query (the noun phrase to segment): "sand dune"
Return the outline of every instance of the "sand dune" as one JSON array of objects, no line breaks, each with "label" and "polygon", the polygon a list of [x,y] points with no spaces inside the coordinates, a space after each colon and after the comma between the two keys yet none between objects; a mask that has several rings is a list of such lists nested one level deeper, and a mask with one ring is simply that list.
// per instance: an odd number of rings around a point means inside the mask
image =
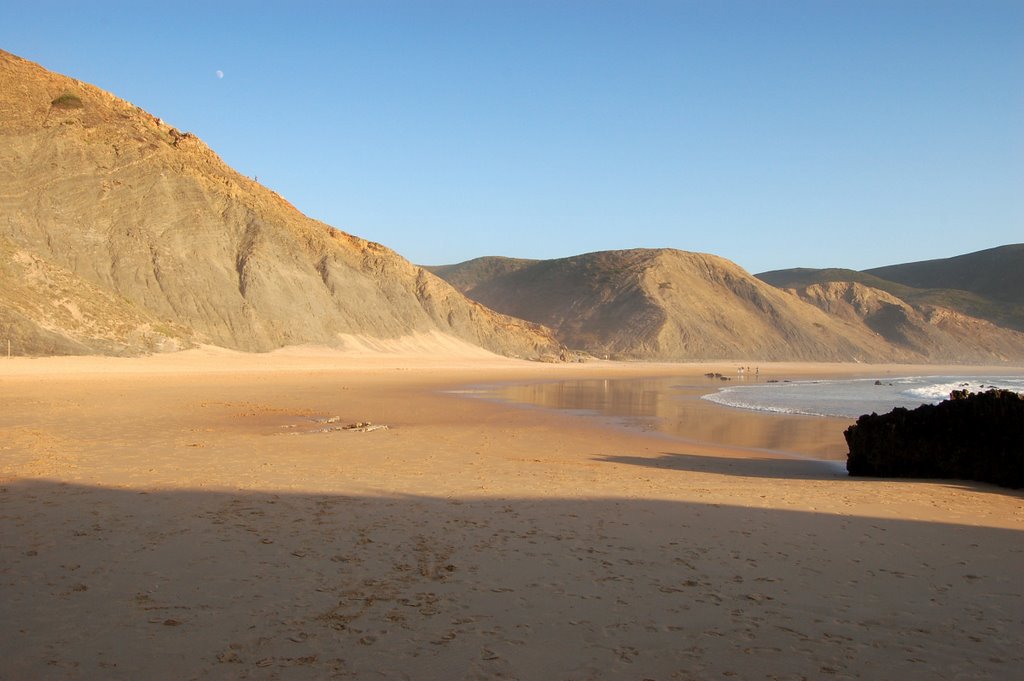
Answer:
[{"label": "sand dune", "polygon": [[[498,358],[331,352],[309,348],[257,356],[207,349],[145,359],[63,358],[0,360],[0,511],[3,517],[0,677],[14,679],[110,678],[399,679],[1009,678],[1022,662],[1021,533],[1024,510],[1022,495],[976,484],[849,479],[829,463],[747,453],[708,442],[681,442],[612,429],[587,419],[461,397],[441,389],[489,381],[673,373],[686,381],[714,365],[541,365]],[[360,433],[324,429],[324,418],[365,421],[390,425],[388,430]],[[774,365],[761,371],[854,373],[864,368]]]}]

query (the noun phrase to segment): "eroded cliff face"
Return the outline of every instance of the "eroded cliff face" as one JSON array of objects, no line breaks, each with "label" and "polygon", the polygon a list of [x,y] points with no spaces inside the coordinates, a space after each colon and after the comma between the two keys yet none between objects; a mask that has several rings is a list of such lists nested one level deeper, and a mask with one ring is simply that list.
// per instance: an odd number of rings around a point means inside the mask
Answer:
[{"label": "eroded cliff face", "polygon": [[730,261],[716,256],[668,249],[637,249],[592,253],[558,260],[494,262],[478,261],[436,270],[464,285],[468,296],[494,309],[550,326],[565,345],[598,354],[628,358],[671,360],[748,357],[766,360],[779,359],[871,361],[887,358],[888,347],[865,330],[832,317],[786,293],[757,280]]},{"label": "eroded cliff face", "polygon": [[911,304],[884,291],[855,282],[829,282],[788,289],[795,295],[832,315],[866,327],[890,344],[894,355],[902,351],[909,359],[948,362],[1000,362],[1024,359],[1024,334],[942,307],[924,304]]},{"label": "eroded cliff face", "polygon": [[1000,362],[1024,360],[1024,335],[938,306],[913,306],[883,291],[858,284],[825,284],[782,290],[757,279],[732,262],[718,256],[667,249],[636,249],[595,253],[548,261],[516,261],[492,257],[434,269],[464,287],[465,294],[495,309],[551,326],[566,346],[618,357],[671,360],[726,358],[753,358],[764,360],[947,362]]},{"label": "eroded cliff face", "polygon": [[856,325],[824,313],[796,298],[761,282],[731,261],[711,255],[662,249],[656,256],[647,272],[646,289],[664,311],[666,319],[658,335],[659,351],[668,355],[710,357],[716,355],[730,357],[752,357],[766,360],[877,361],[888,359],[888,348],[870,333]]},{"label": "eroded cliff face", "polygon": [[343,334],[384,338],[440,331],[500,353],[528,357],[557,352],[557,344],[545,328],[495,313],[469,300],[442,281],[383,246],[344,233],[302,215],[282,197],[228,167],[204,143],[98,88],[62,76],[0,51],[0,330],[0,335],[12,340],[19,354],[100,352],[118,354],[172,350],[203,342],[246,351],[263,351],[291,344],[313,343],[336,344]]}]

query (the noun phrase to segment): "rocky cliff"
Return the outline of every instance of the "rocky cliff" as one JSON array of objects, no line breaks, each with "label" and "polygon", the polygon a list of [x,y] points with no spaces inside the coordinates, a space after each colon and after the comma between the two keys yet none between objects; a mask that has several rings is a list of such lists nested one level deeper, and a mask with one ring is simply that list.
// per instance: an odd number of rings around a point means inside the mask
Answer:
[{"label": "rocky cliff", "polygon": [[558,351],[551,333],[537,325],[498,314],[468,300],[448,284],[385,247],[342,232],[304,216],[280,196],[230,168],[199,139],[106,92],[0,51],[0,344],[9,339],[16,354],[133,353],[179,349],[203,342],[246,351],[263,351],[291,344],[314,343],[337,344],[342,333],[383,339],[438,331],[503,354],[531,356]]}]

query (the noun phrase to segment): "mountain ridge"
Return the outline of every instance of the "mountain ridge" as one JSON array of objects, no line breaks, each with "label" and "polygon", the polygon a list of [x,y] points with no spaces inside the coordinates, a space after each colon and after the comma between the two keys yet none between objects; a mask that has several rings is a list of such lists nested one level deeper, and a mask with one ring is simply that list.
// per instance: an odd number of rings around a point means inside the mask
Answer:
[{"label": "mountain ridge", "polygon": [[885,291],[902,299],[912,305],[942,307],[1001,326],[1018,331],[1024,331],[1024,244],[1010,244],[952,257],[892,265],[860,271],[835,268],[798,268],[770,271],[757,274],[758,278],[780,288],[797,289],[808,285],[835,282],[855,282]]},{"label": "mountain ridge", "polygon": [[940,306],[908,302],[876,285],[884,285],[906,295],[912,288],[886,282],[873,275],[833,270],[834,278],[851,280],[843,287],[815,270],[789,270],[791,286],[772,286],[722,257],[669,249],[632,249],[599,252],[542,262],[495,257],[481,258],[433,269],[471,297],[495,309],[551,326],[562,343],[597,354],[634,359],[705,359],[725,357],[827,361],[1002,362],[1024,360],[1024,334]]},{"label": "mountain ridge", "polygon": [[[765,360],[1006,362],[1024,360],[1024,333],[1003,326],[1024,325],[1019,262],[1024,245],[871,270],[788,270],[754,276],[720,256],[669,249],[602,251],[548,261],[487,257],[448,266],[418,267],[388,248],[304,216],[282,196],[231,169],[203,141],[111,94],[0,50],[0,336],[19,354],[132,354],[173,351],[205,343],[250,352],[311,343],[341,346],[352,337],[391,339],[442,334],[503,354],[535,358],[564,356],[564,345],[609,357],[669,360],[740,358]],[[964,288],[916,288],[945,280]]]}]

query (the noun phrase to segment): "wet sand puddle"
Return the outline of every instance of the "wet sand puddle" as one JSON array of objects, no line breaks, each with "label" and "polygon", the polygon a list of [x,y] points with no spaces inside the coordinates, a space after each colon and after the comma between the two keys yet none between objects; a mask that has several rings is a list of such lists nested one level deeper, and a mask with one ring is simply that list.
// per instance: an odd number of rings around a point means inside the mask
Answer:
[{"label": "wet sand puddle", "polygon": [[711,442],[727,446],[799,457],[829,460],[845,460],[848,450],[842,432],[853,423],[853,419],[800,415],[759,413],[737,410],[699,399],[721,386],[718,378],[667,377],[663,378],[595,379],[480,386],[465,392],[469,395],[515,404],[577,413],[582,417],[598,418],[618,426],[691,442]]}]

